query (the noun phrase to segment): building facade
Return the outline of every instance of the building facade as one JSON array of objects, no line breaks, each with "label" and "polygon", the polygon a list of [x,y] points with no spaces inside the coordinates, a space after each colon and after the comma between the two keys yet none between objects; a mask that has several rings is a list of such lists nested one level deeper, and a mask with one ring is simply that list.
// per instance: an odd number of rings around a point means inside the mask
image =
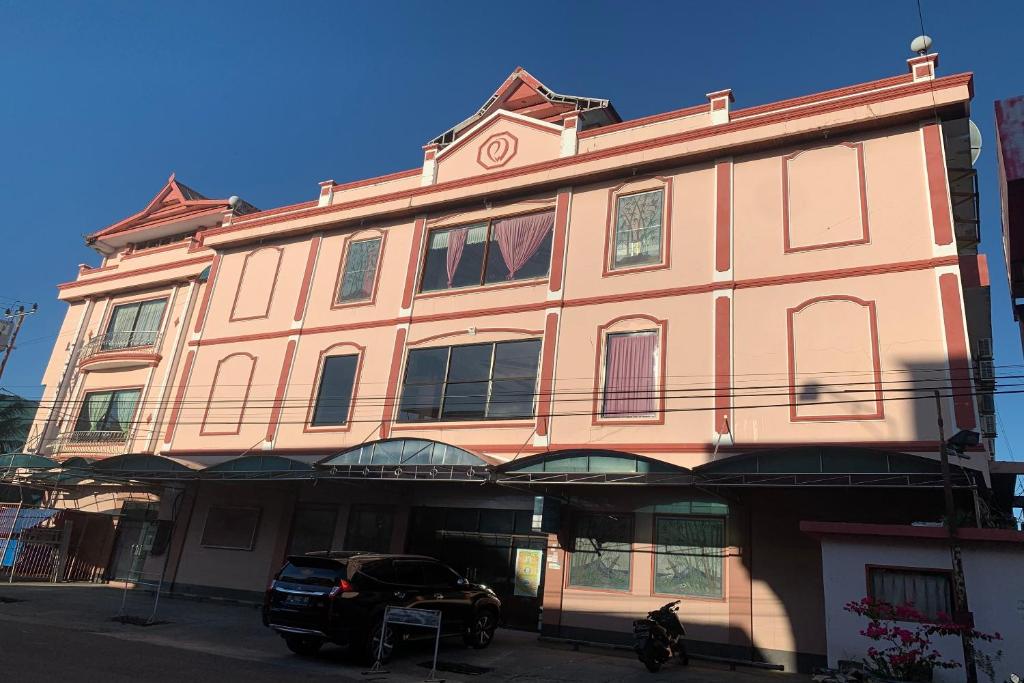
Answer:
[{"label": "building facade", "polygon": [[[948,435],[967,429],[992,437],[992,367],[986,262],[977,252],[978,224],[967,129],[971,75],[936,76],[937,55],[912,58],[904,75],[739,110],[729,90],[710,93],[703,104],[624,122],[607,100],[557,94],[518,68],[475,114],[425,145],[419,168],[351,183],[323,182],[312,201],[260,212],[240,199],[208,200],[173,177],[144,210],[88,238],[104,260],[58,288],[69,309],[44,380],[45,394],[33,428],[37,452],[81,472],[63,498],[81,507],[111,505],[98,492],[136,490],[149,502],[140,544],[150,551],[134,565],[182,592],[256,595],[288,554],[330,547],[432,553],[502,594],[508,623],[562,637],[623,641],[635,616],[677,597],[698,651],[806,668],[826,661],[821,543],[800,529],[801,521],[909,523],[941,516],[938,410]],[[956,471],[957,501],[977,521],[1002,504],[989,476],[992,439],[966,451]]]}]

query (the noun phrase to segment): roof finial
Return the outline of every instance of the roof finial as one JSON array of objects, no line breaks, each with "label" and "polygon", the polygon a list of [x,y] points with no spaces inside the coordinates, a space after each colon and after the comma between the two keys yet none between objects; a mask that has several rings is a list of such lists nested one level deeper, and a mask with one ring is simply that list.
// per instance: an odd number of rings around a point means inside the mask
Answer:
[{"label": "roof finial", "polygon": [[172,171],[168,179],[168,183],[170,183],[174,182],[176,175],[174,171]]}]

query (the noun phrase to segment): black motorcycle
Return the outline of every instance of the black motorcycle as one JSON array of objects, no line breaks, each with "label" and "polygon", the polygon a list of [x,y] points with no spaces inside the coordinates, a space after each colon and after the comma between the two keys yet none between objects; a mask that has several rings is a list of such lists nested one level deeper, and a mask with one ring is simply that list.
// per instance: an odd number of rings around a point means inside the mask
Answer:
[{"label": "black motorcycle", "polygon": [[684,666],[689,661],[685,646],[685,630],[677,615],[679,602],[678,600],[648,613],[647,618],[633,621],[634,643],[634,651],[649,671],[653,673],[659,671],[662,665],[676,655]]}]

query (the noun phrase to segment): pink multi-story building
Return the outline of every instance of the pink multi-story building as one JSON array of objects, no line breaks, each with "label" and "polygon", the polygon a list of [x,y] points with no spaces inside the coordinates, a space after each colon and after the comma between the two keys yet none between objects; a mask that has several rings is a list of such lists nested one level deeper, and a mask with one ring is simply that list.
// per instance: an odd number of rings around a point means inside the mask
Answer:
[{"label": "pink multi-story building", "polygon": [[[39,452],[85,474],[65,494],[66,503],[99,510],[115,491],[138,537],[123,536],[108,571],[161,573],[173,591],[246,595],[262,591],[286,554],[332,547],[434,554],[501,593],[508,623],[587,640],[623,639],[635,616],[678,596],[697,651],[808,666],[826,657],[821,547],[799,523],[937,521],[942,508],[937,404],[947,436],[966,429],[993,437],[987,263],[979,253],[975,186],[967,134],[971,75],[936,76],[937,57],[909,59],[909,74],[738,110],[728,89],[676,111],[623,122],[608,100],[557,94],[518,68],[477,112],[427,144],[415,169],[348,183],[322,182],[313,200],[261,212],[237,198],[209,200],[173,177],[143,210],[87,238],[103,261],[58,288],[69,309],[44,380],[45,396],[34,426]],[[986,437],[959,460],[953,482],[966,515],[1004,505],[989,473],[993,442]],[[868,569],[869,592],[887,590],[903,576],[881,567]],[[151,550],[147,558],[126,554],[132,543]],[[927,571],[908,580],[949,581]]]}]

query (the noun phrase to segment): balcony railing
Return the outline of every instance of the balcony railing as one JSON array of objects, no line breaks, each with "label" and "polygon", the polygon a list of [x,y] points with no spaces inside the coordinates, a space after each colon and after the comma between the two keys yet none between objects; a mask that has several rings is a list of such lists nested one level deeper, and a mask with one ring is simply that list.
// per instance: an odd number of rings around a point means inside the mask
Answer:
[{"label": "balcony railing", "polygon": [[106,430],[102,431],[82,430],[62,433],[49,444],[48,450],[53,455],[87,455],[110,456],[122,454],[126,452],[132,436],[129,430]]},{"label": "balcony railing", "polygon": [[94,337],[84,344],[79,355],[80,361],[97,353],[139,349],[152,348],[158,347],[161,335],[159,331],[143,330],[129,330],[131,331],[112,332]]}]

